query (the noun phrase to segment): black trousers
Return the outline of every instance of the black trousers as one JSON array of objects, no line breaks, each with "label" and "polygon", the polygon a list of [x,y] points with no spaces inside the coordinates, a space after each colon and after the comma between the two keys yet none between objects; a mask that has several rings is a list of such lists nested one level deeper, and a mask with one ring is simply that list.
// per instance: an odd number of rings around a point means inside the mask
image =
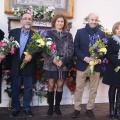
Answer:
[{"label": "black trousers", "polygon": [[2,88],[1,90],[2,86],[1,88],[2,84],[2,77],[0,77],[0,104],[1,102],[2,97],[1,94]]}]

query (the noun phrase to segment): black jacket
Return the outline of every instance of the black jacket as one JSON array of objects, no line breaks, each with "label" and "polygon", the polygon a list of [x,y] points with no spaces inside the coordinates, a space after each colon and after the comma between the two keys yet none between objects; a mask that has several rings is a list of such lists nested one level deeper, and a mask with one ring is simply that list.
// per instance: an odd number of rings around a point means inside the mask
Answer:
[{"label": "black jacket", "polygon": [[116,41],[111,38],[108,40],[108,42],[107,57],[109,61],[108,66],[107,64],[107,68],[104,75],[103,79],[103,83],[109,85],[117,87],[120,87],[120,70],[117,72],[116,73],[114,69],[118,66],[120,66],[120,59],[118,59],[118,53],[120,49],[120,45],[119,44],[118,45]]},{"label": "black jacket", "polygon": [[[60,58],[63,63],[63,64],[60,68],[61,71],[68,71],[67,66],[66,66],[68,61],[70,60],[74,52],[74,48],[72,34],[64,30],[63,31],[61,36],[60,37],[57,31],[53,29],[53,30],[48,31],[48,33],[47,37],[52,39],[53,43],[54,41],[56,45],[56,55],[60,56]],[[54,57],[53,57],[54,55],[55,54],[48,56],[45,57],[44,64],[44,70],[54,71],[58,71],[58,70],[57,66],[52,63],[54,62],[52,62]]]},{"label": "black jacket", "polygon": [[[25,56],[24,55],[23,53],[21,58],[21,60],[19,56],[20,51],[19,50],[21,49],[17,49],[14,55],[8,55],[11,56],[7,58],[8,60],[6,61],[10,61],[11,69],[11,74],[16,76],[19,75],[26,75],[24,76],[29,75],[34,75],[35,73],[35,72],[37,65],[37,61],[36,63],[37,58],[37,54],[33,54],[32,57],[33,57],[31,61],[26,64],[24,68],[20,70],[20,66]],[[10,38],[11,36],[14,37],[14,41],[15,39],[19,44],[20,42],[20,38],[21,28],[17,28],[17,29],[10,30],[9,37]],[[26,51],[26,47],[29,42],[29,40],[33,34],[34,33],[31,29],[30,31],[27,43],[25,47],[24,51]]]},{"label": "black jacket", "polygon": [[[0,29],[0,41],[3,40],[4,36],[4,32]],[[2,63],[0,63],[0,77],[2,77]]]},{"label": "black jacket", "polygon": [[[89,44],[90,40],[89,39],[89,35],[86,29],[84,28],[77,30],[76,37],[75,35],[74,45],[75,55],[77,56],[76,69],[80,71],[85,71],[86,69],[89,64],[84,61],[84,58],[87,57],[85,56],[90,57],[89,48]],[[101,39],[104,38],[105,38],[105,33],[102,31],[98,29],[97,31]],[[101,67],[100,65],[96,65],[95,67],[95,71],[98,72],[100,72]]]}]

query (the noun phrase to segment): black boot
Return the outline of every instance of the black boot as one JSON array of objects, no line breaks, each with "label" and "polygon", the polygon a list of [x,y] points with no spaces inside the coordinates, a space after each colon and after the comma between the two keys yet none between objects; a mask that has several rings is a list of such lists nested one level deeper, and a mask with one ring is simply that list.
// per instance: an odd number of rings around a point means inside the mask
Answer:
[{"label": "black boot", "polygon": [[116,110],[116,118],[119,120],[120,120],[120,88],[117,89],[116,102],[116,107],[115,112]]},{"label": "black boot", "polygon": [[49,106],[49,108],[47,114],[49,116],[53,115],[53,110],[54,98],[54,91],[50,92],[48,91],[47,96],[48,98],[47,99]]},{"label": "black boot", "polygon": [[60,110],[60,103],[62,99],[62,93],[64,92],[60,92],[56,91],[56,95],[55,100],[56,100],[55,105],[55,113],[60,116],[61,115],[62,115],[61,111]]},{"label": "black boot", "polygon": [[109,98],[109,113],[111,118],[114,119],[115,117],[114,104],[115,100],[116,88],[117,87],[110,86],[108,94]]}]

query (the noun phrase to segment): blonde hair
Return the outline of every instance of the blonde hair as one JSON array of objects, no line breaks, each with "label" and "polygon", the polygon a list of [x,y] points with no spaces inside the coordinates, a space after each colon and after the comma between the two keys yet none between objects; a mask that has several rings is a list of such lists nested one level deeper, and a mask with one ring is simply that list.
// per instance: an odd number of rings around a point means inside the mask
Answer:
[{"label": "blonde hair", "polygon": [[116,34],[116,30],[120,25],[120,21],[117,22],[113,25],[112,30],[113,34]]}]

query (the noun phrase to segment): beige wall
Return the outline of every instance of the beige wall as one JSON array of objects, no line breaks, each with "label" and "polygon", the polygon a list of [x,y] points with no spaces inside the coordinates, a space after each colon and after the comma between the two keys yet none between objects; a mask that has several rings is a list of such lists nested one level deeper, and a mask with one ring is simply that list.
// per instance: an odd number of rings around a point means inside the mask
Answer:
[{"label": "beige wall", "polygon": [[[120,13],[119,15],[120,7],[120,3],[119,5],[120,1],[118,0],[74,0],[74,18],[68,21],[74,22],[73,23],[71,31],[72,35],[73,33],[73,37],[75,36],[76,30],[82,27],[84,27],[83,22],[83,20],[89,13],[94,12],[98,13],[100,18],[100,20],[102,24],[103,25],[107,28],[110,29],[114,22],[119,21],[120,19]],[[7,24],[8,26],[7,21],[7,17],[11,15],[8,15],[4,14],[4,0],[0,0],[1,7],[0,8],[0,30],[1,28],[4,32],[5,30],[6,36],[5,34],[6,38],[8,35]]]}]

